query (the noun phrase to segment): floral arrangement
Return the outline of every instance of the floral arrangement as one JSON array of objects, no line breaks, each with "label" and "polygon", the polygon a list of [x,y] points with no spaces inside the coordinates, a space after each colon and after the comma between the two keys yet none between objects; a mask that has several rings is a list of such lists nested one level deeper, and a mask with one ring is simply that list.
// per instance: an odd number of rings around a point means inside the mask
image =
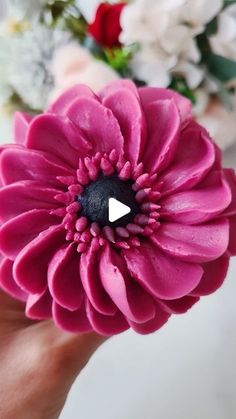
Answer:
[{"label": "floral arrangement", "polygon": [[20,108],[33,112],[42,110],[61,94],[64,90],[77,83],[85,83],[98,92],[107,82],[122,78],[131,78],[138,86],[169,87],[190,99],[194,106],[195,118],[206,127],[223,149],[236,141],[236,95],[235,91],[236,69],[236,0],[151,0],[115,1],[103,2],[96,0],[5,0],[1,3],[0,60],[0,103],[8,110]]}]

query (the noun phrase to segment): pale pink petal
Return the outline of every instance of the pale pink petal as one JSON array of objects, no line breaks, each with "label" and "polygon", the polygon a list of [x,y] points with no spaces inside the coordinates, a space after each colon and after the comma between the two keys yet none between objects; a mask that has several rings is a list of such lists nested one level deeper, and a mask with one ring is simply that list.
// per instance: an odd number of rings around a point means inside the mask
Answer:
[{"label": "pale pink petal", "polygon": [[171,314],[183,314],[185,313],[195,305],[200,299],[199,297],[187,296],[174,300],[165,300],[159,301],[159,303],[163,308],[165,311]]},{"label": "pale pink petal", "polygon": [[129,324],[132,329],[138,333],[144,335],[152,333],[156,331],[162,327],[168,320],[170,316],[170,314],[163,310],[162,310],[160,306],[156,305],[156,310],[155,317],[151,320],[145,323],[139,324],[129,320]]},{"label": "pale pink petal", "polygon": [[74,101],[80,97],[90,97],[95,98],[96,96],[95,95],[89,87],[84,85],[79,84],[70,88],[63,93],[55,102],[51,104],[47,111],[49,113],[56,113],[54,114],[65,116],[67,113],[68,109]]},{"label": "pale pink petal", "polygon": [[1,222],[5,222],[14,217],[25,212],[35,209],[51,209],[58,208],[59,204],[55,199],[55,195],[58,195],[58,190],[47,187],[37,182],[31,181],[22,181],[6,186],[0,190],[0,218]]},{"label": "pale pink petal", "polygon": [[68,109],[67,115],[83,132],[91,143],[93,147],[93,153],[99,152],[110,152],[115,148],[119,155],[123,153],[124,140],[117,120],[111,111],[96,100],[89,97],[76,99]]},{"label": "pale pink petal", "polygon": [[33,150],[10,148],[5,150],[1,153],[0,160],[0,169],[3,182],[5,185],[23,180],[34,180],[60,188],[62,187],[61,183],[57,180],[57,176],[70,176],[75,173],[62,165],[64,164],[60,164],[49,154]]},{"label": "pale pink petal", "polygon": [[48,210],[32,210],[17,216],[11,219],[0,227],[0,249],[2,253],[10,259],[14,260],[20,251],[41,232],[47,229],[51,226],[58,224],[61,219],[54,215],[51,215]]},{"label": "pale pink petal", "polygon": [[131,90],[120,87],[120,88],[105,96],[103,100],[103,104],[112,111],[119,123],[124,139],[124,149],[126,157],[132,164],[138,164],[142,155],[146,141],[146,123],[141,105],[139,100],[135,94]]},{"label": "pale pink petal", "polygon": [[199,284],[191,293],[192,296],[203,296],[208,295],[214,293],[217,289],[221,287],[226,277],[229,265],[229,257],[226,255],[218,259],[213,262],[207,263],[202,265],[204,272],[203,276]]},{"label": "pale pink petal", "polygon": [[182,129],[189,123],[192,118],[192,105],[190,100],[174,91],[168,89],[158,88],[146,87],[142,87],[139,90],[140,97],[143,106],[145,110],[150,104],[159,100],[173,99],[176,104],[179,111],[180,116],[181,120],[181,125]]},{"label": "pale pink petal", "polygon": [[111,316],[106,316],[99,313],[94,308],[91,303],[87,302],[86,309],[87,315],[90,323],[94,331],[102,335],[107,336],[115,335],[120,333],[128,329],[129,329],[129,325],[122,313],[118,309],[115,314]]},{"label": "pale pink petal", "polygon": [[44,320],[48,319],[52,317],[52,298],[48,290],[47,288],[47,290],[40,294],[30,295],[29,296],[27,300],[25,312],[28,318],[30,318],[36,320]]},{"label": "pale pink petal", "polygon": [[151,237],[152,242],[170,255],[187,262],[193,262],[200,263],[212,261],[223,255],[227,251],[229,240],[229,221],[225,218],[208,224],[193,226],[170,223],[162,223],[159,229]]},{"label": "pale pink petal", "polygon": [[200,128],[197,124],[193,122],[187,126],[181,135],[178,148],[175,155],[172,165],[162,175],[159,179],[159,181],[164,182],[162,190],[162,195],[165,196],[178,191],[189,190],[199,183],[206,175],[215,162],[215,148],[204,129]]},{"label": "pale pink petal", "polygon": [[70,167],[77,168],[79,159],[86,156],[91,146],[86,140],[84,136],[76,126],[66,117],[58,116],[51,114],[43,114],[36,117],[31,123],[27,133],[27,147],[29,148],[47,152],[55,156]]},{"label": "pale pink petal", "polygon": [[34,116],[23,112],[16,112],[14,116],[13,124],[14,138],[16,143],[21,144],[25,144],[26,140],[26,136],[29,125],[32,120]]},{"label": "pale pink petal", "polygon": [[18,255],[14,263],[13,274],[14,278],[18,285],[28,292],[34,294],[41,294],[46,290],[47,286],[48,265],[57,249],[65,242],[65,230],[57,226],[56,227],[52,227],[42,233],[26,246],[22,250]]},{"label": "pale pink petal", "polygon": [[107,244],[103,249],[100,260],[99,269],[102,284],[109,295],[119,309],[128,319],[138,323],[146,322],[152,319],[155,315],[155,305],[152,297],[141,288],[137,283],[133,281],[128,272],[120,255],[116,252]]},{"label": "pale pink petal", "polygon": [[199,265],[180,261],[163,253],[151,244],[144,244],[140,247],[122,251],[124,257],[129,271],[133,278],[137,280],[150,294],[157,298],[165,299],[175,299],[180,298],[191,292],[199,283],[203,274],[203,270]]},{"label": "pale pink petal", "polygon": [[68,332],[75,333],[87,333],[93,330],[91,325],[87,317],[85,306],[84,303],[81,308],[75,311],[71,311],[67,310],[59,305],[55,301],[53,304],[53,318],[56,325],[63,330]]},{"label": "pale pink petal", "polygon": [[177,106],[173,100],[159,100],[148,105],[145,109],[148,133],[148,139],[143,157],[143,162],[147,172],[158,172],[162,171],[168,167],[174,158],[180,137],[180,118]]},{"label": "pale pink petal", "polygon": [[27,299],[27,293],[20,288],[16,283],[13,277],[13,262],[8,259],[3,259],[0,264],[0,288],[14,298],[21,301],[25,302]]},{"label": "pale pink petal", "polygon": [[79,309],[83,303],[84,293],[80,277],[79,269],[80,263],[80,256],[76,250],[75,245],[73,244],[63,246],[57,251],[49,263],[48,272],[48,283],[51,295],[58,304],[66,309],[73,311]]},{"label": "pale pink petal", "polygon": [[81,255],[80,268],[80,274],[82,283],[87,296],[90,302],[93,306],[97,312],[105,316],[112,316],[117,312],[117,308],[111,299],[102,286],[98,268],[100,253],[95,252],[91,245],[87,252],[86,252]]},{"label": "pale pink petal", "polygon": [[181,192],[163,199],[160,202],[161,210],[161,216],[166,220],[170,220],[177,223],[190,224],[197,224],[209,221],[224,211],[229,205],[231,201],[231,192],[227,181],[222,173],[223,172],[212,172],[205,181],[198,186],[198,189],[194,189],[185,192]]}]

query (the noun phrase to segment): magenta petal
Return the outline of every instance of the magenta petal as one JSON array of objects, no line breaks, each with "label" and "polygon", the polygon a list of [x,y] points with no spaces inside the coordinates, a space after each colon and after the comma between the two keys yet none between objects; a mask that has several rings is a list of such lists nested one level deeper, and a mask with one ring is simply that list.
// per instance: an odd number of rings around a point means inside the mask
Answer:
[{"label": "magenta petal", "polygon": [[184,261],[201,263],[210,261],[216,259],[224,254],[227,249],[229,241],[229,221],[225,218],[216,221],[209,224],[194,226],[170,223],[163,223],[160,227],[157,232],[155,232],[151,238],[153,243],[172,256],[179,258]]},{"label": "magenta petal", "polygon": [[37,182],[31,181],[22,181],[3,187],[0,191],[0,219],[3,223],[14,217],[25,212],[35,209],[51,209],[58,208],[59,204],[55,199],[55,195],[58,195],[58,190],[47,187]]},{"label": "magenta petal", "polygon": [[96,311],[103,315],[113,316],[116,312],[117,308],[104,289],[101,283],[101,280],[99,275],[98,266],[100,254],[99,255],[95,252],[91,246],[90,246],[89,250],[81,255],[80,268],[80,274],[82,283],[87,296],[91,304],[92,304]]},{"label": "magenta petal", "polygon": [[147,322],[155,316],[155,307],[153,299],[137,284],[130,277],[121,256],[117,253],[107,244],[103,249],[100,260],[99,270],[102,283],[105,289],[121,312],[129,319],[137,323]]},{"label": "magenta petal", "polygon": [[70,167],[77,168],[79,159],[79,157],[83,157],[87,155],[88,151],[91,147],[79,130],[68,118],[54,115],[52,114],[42,114],[35,118],[30,125],[27,135],[27,147],[29,148],[47,152],[55,156]]},{"label": "magenta petal", "polygon": [[85,306],[84,303],[81,308],[75,311],[71,311],[67,310],[59,305],[55,301],[53,304],[53,318],[57,326],[63,330],[68,332],[75,333],[87,333],[92,331],[92,327],[87,317]]},{"label": "magenta petal", "polygon": [[144,162],[146,171],[151,172],[159,172],[167,168],[174,158],[180,137],[180,118],[178,110],[173,100],[159,100],[147,106],[145,110],[147,125],[149,136],[148,142],[146,145],[146,150],[143,157],[143,162]]},{"label": "magenta petal", "polygon": [[16,112],[14,116],[13,126],[14,132],[14,138],[16,143],[21,144],[25,144],[26,140],[26,136],[29,125],[33,118],[33,116],[29,114],[22,112]]},{"label": "magenta petal", "polygon": [[224,216],[230,217],[236,215],[236,174],[234,170],[230,169],[225,169],[224,172],[224,174],[226,178],[231,191],[232,197],[231,203],[230,204],[226,210],[225,209]]},{"label": "magenta petal", "polygon": [[120,154],[123,154],[123,146],[124,140],[117,120],[114,116],[110,109],[107,108],[94,99],[87,97],[77,99],[68,109],[68,117],[81,129],[92,144],[94,153],[98,152],[106,152],[108,153],[114,149]]},{"label": "magenta petal", "polygon": [[46,111],[49,113],[53,113],[64,116],[67,114],[67,111],[70,106],[77,98],[82,97],[90,97],[94,98],[96,96],[95,95],[90,88],[84,85],[82,85],[78,84],[70,88],[63,93],[54,103],[50,105],[49,109]]},{"label": "magenta petal", "polygon": [[15,261],[13,271],[14,278],[18,285],[28,292],[34,294],[41,294],[47,289],[47,282],[48,266],[55,252],[65,241],[65,230],[58,226],[50,228],[44,232],[41,233],[20,252]]},{"label": "magenta petal", "polygon": [[118,334],[128,329],[129,329],[129,325],[122,313],[118,309],[115,314],[111,316],[106,316],[101,314],[97,312],[91,304],[87,302],[86,310],[89,321],[92,326],[94,331],[104,336],[110,336]]},{"label": "magenta petal", "polygon": [[74,174],[73,170],[69,170],[56,162],[54,158],[51,155],[33,150],[10,148],[4,150],[0,157],[0,169],[3,182],[5,185],[24,180],[33,180],[61,188],[61,183],[57,180],[57,176],[70,176]]},{"label": "magenta petal", "polygon": [[187,125],[192,118],[192,105],[190,101],[185,97],[173,91],[168,89],[158,88],[147,87],[139,88],[139,92],[142,104],[145,109],[152,103],[158,100],[163,100],[170,99],[174,100],[180,114],[181,122],[182,129]]},{"label": "magenta petal", "polygon": [[206,175],[215,162],[215,149],[214,145],[209,138],[205,130],[195,123],[193,122],[187,126],[187,127],[181,135],[178,148],[176,152],[173,164],[169,167],[167,171],[163,173],[159,180],[164,183],[162,188],[163,192],[163,196],[169,195],[171,193],[179,191],[188,190],[192,188],[200,182]]},{"label": "magenta petal", "polygon": [[72,311],[80,308],[84,298],[84,291],[81,282],[79,270],[80,261],[80,257],[75,248],[73,243],[69,245],[65,245],[57,251],[49,263],[48,272],[48,283],[51,295],[58,304],[64,308]]},{"label": "magenta petal", "polygon": [[51,214],[46,210],[33,210],[22,214],[10,220],[4,224],[0,229],[0,249],[3,254],[9,258],[14,260],[20,251],[41,232],[49,228],[50,226],[58,224],[61,220],[56,216]]},{"label": "magenta petal", "polygon": [[212,172],[204,182],[207,183],[199,185],[199,188],[184,192],[181,192],[163,199],[160,202],[161,210],[161,214],[166,220],[170,220],[174,222],[186,224],[197,224],[209,221],[224,211],[229,205],[231,201],[231,192],[228,184],[222,172]]},{"label": "magenta petal", "polygon": [[151,320],[145,323],[139,324],[136,323],[132,321],[128,321],[131,328],[137,332],[138,333],[144,335],[152,333],[156,331],[162,327],[168,320],[170,316],[170,314],[161,309],[162,308],[156,305],[156,310],[155,317]]},{"label": "magenta petal", "polygon": [[230,255],[235,256],[236,254],[236,233],[235,235],[236,229],[236,216],[229,218],[230,228],[229,246],[228,250],[229,250]]},{"label": "magenta petal", "polygon": [[128,250],[122,252],[127,264],[129,271],[133,278],[137,280],[146,290],[156,298],[164,299],[175,299],[183,297],[192,291],[199,283],[203,274],[203,270],[200,265],[182,262],[159,251],[152,244],[143,244],[142,247]]},{"label": "magenta petal", "polygon": [[48,290],[48,288],[46,291],[41,294],[31,295],[30,294],[27,300],[25,313],[26,312],[26,317],[36,320],[43,320],[50,319],[52,316],[52,298]]},{"label": "magenta petal", "polygon": [[199,284],[191,293],[192,296],[198,296],[196,297],[205,296],[214,293],[217,289],[221,287],[226,277],[229,265],[229,258],[226,254],[220,258],[212,262],[202,265],[204,272],[203,276]]},{"label": "magenta petal", "polygon": [[3,259],[1,262],[0,267],[0,288],[1,288],[7,293],[14,298],[21,301],[25,302],[27,299],[27,293],[20,288],[16,283],[13,277],[13,262],[7,259]]},{"label": "magenta petal", "polygon": [[107,85],[101,90],[103,91],[99,92],[99,96],[102,100],[108,96],[116,92],[121,89],[129,90],[131,92],[138,98],[139,98],[139,88],[138,90],[134,82],[128,79],[119,79],[111,82]]},{"label": "magenta petal", "polygon": [[159,303],[163,308],[165,311],[171,314],[183,314],[185,313],[195,305],[200,299],[199,297],[187,296],[186,296],[179,299],[167,301],[168,300],[163,301],[159,301]]},{"label": "magenta petal", "polygon": [[130,90],[124,88],[120,88],[115,91],[107,95],[103,100],[103,104],[112,111],[119,123],[124,139],[124,147],[126,158],[133,164],[137,164],[142,156],[146,141],[146,124],[141,105],[136,95]]}]

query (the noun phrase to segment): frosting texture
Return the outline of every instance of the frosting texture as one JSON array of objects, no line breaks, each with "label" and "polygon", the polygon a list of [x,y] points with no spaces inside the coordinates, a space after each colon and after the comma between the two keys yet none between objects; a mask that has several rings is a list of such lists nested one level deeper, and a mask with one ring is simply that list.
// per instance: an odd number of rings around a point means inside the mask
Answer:
[{"label": "frosting texture", "polygon": [[[192,119],[190,101],[169,90],[145,87],[137,89],[129,79],[111,83],[97,95],[84,85],[78,85],[67,91],[42,114],[35,117],[22,113],[15,114],[15,143],[0,148],[0,251],[3,256],[0,268],[0,287],[12,296],[25,302],[26,317],[38,320],[53,318],[56,325],[69,332],[80,333],[94,331],[103,335],[118,334],[130,328],[141,334],[152,333],[164,325],[172,314],[185,313],[203,296],[213,293],[222,285],[226,275],[230,257],[236,254],[236,178],[233,169],[222,169],[220,152],[205,130]],[[123,219],[121,223],[106,223],[104,201],[101,197],[111,194],[123,194],[133,206],[132,218]],[[98,207],[101,199],[101,212]]]}]

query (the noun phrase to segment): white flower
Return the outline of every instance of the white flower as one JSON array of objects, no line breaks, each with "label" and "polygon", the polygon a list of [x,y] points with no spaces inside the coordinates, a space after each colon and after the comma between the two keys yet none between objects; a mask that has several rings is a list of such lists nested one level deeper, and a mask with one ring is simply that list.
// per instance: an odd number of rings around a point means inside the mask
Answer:
[{"label": "white flower", "polygon": [[120,36],[120,40],[124,45],[138,44],[139,47],[134,56],[131,66],[134,76],[150,85],[158,85],[163,87],[167,87],[171,80],[171,76],[176,74],[185,77],[190,88],[195,88],[200,84],[203,79],[204,74],[202,69],[198,65],[201,58],[200,52],[196,44],[195,37],[205,29],[206,23],[210,21],[221,8],[223,0],[209,0],[206,5],[206,0],[134,0],[123,9],[121,16],[121,20],[122,32]]},{"label": "white flower", "polygon": [[216,34],[210,38],[211,45],[215,53],[223,56],[232,60],[236,60],[236,3],[224,9],[222,13],[218,17],[218,30]]},{"label": "white flower", "polygon": [[20,20],[26,18],[35,18],[38,16],[42,9],[45,4],[46,4],[47,0],[0,0],[3,1],[6,5],[7,11],[7,15],[12,18],[18,19]]},{"label": "white flower", "polygon": [[11,58],[10,81],[11,84],[26,104],[35,109],[43,109],[47,105],[50,92],[54,85],[53,76],[51,70],[51,64],[53,55],[57,49],[70,40],[70,35],[64,31],[52,29],[39,25],[25,32],[14,41],[14,52]]},{"label": "white flower", "polygon": [[97,92],[103,88],[108,82],[118,79],[119,77],[117,73],[113,69],[103,62],[96,59],[89,53],[89,51],[74,42],[70,42],[56,51],[52,62],[51,69],[54,80],[55,86],[50,96],[50,101],[54,100],[57,97],[64,91],[70,87],[78,83],[86,84],[93,90]]},{"label": "white flower", "polygon": [[0,64],[1,62],[0,69],[0,105],[2,105],[6,103],[10,97],[12,93],[12,89],[10,85],[9,79],[9,75],[11,59],[12,55],[11,51],[12,45],[9,39],[1,34],[0,37]]}]

